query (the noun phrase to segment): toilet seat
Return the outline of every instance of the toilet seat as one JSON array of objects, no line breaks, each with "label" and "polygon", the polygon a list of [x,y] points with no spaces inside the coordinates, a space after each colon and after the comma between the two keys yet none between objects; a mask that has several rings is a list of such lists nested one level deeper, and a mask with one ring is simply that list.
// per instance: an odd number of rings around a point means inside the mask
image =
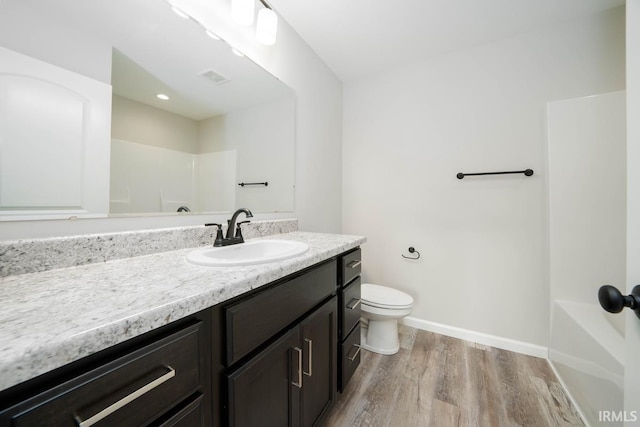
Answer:
[{"label": "toilet seat", "polygon": [[361,298],[362,304],[377,308],[395,310],[408,309],[412,307],[414,300],[410,295],[396,289],[378,285],[365,283],[361,285]]}]

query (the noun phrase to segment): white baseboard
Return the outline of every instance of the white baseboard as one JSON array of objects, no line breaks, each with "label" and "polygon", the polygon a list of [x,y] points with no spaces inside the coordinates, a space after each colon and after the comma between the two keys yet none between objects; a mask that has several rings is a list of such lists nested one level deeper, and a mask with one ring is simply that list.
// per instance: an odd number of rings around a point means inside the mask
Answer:
[{"label": "white baseboard", "polygon": [[507,350],[532,356],[541,358],[548,359],[548,349],[547,347],[488,334],[473,331],[456,327],[441,324],[412,317],[406,317],[399,322],[411,327],[469,341],[489,346]]}]

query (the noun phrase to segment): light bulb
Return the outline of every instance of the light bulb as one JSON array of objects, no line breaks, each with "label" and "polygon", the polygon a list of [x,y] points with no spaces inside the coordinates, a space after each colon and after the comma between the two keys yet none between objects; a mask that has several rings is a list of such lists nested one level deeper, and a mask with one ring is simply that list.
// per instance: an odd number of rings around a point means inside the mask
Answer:
[{"label": "light bulb", "polygon": [[277,24],[277,15],[273,10],[266,8],[259,10],[256,28],[256,37],[259,42],[265,45],[272,45],[276,42]]},{"label": "light bulb", "polygon": [[247,26],[251,25],[254,21],[255,5],[254,0],[232,0],[231,11],[232,16],[235,21],[242,25]]},{"label": "light bulb", "polygon": [[156,96],[158,99],[165,100],[165,101],[170,99],[169,96],[168,96],[165,94],[159,93],[161,94],[157,94]]}]

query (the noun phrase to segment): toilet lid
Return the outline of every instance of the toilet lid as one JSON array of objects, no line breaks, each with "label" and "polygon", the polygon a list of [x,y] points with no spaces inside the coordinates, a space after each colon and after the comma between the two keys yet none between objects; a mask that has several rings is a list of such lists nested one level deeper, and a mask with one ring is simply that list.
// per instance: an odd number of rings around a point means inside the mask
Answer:
[{"label": "toilet lid", "polygon": [[386,308],[393,308],[398,309],[409,308],[413,305],[414,299],[409,295],[396,289],[378,285],[365,283],[361,285],[361,299],[364,304],[375,307]]}]

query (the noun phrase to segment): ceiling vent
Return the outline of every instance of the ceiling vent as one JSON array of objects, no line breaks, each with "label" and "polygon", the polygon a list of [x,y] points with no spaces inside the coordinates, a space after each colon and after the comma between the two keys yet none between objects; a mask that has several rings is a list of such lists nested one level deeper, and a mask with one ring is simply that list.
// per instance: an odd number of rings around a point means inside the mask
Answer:
[{"label": "ceiling vent", "polygon": [[214,84],[217,85],[223,84],[228,82],[231,80],[213,70],[208,70],[198,74],[202,77]]}]

